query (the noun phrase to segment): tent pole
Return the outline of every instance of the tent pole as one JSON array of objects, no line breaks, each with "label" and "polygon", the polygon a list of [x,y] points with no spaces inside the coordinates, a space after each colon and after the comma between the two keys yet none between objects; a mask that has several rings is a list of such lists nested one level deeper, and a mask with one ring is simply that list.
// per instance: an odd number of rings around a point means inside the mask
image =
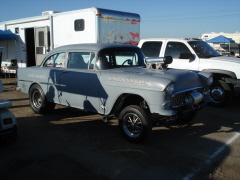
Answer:
[{"label": "tent pole", "polygon": [[231,56],[230,45],[230,41],[229,44],[229,56]]}]

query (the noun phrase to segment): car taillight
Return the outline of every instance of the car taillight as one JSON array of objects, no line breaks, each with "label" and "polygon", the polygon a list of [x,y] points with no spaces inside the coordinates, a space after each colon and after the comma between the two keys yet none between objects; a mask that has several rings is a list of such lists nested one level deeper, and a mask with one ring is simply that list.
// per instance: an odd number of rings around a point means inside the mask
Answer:
[{"label": "car taillight", "polygon": [[11,124],[13,123],[12,118],[5,118],[7,119],[3,119],[3,121],[4,125]]}]

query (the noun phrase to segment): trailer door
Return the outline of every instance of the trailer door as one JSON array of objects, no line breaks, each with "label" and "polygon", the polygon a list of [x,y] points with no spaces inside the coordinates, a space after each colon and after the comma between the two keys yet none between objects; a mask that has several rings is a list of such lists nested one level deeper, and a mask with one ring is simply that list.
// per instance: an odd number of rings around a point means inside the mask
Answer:
[{"label": "trailer door", "polygon": [[46,27],[35,28],[35,45],[36,51],[35,49],[36,55],[36,65],[40,65],[45,56],[46,52],[47,53],[49,46],[48,29],[47,25]]}]

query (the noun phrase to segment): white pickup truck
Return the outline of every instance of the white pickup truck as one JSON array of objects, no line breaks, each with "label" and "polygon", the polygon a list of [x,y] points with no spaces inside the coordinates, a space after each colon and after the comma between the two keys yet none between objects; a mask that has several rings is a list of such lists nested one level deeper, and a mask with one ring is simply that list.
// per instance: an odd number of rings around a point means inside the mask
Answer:
[{"label": "white pickup truck", "polygon": [[211,87],[211,96],[214,101],[211,105],[219,107],[223,107],[231,102],[234,97],[240,97],[240,59],[232,57],[226,57],[222,56],[209,45],[205,42],[201,40],[195,39],[166,38],[149,38],[149,39],[141,39],[138,45],[142,50],[146,57],[157,57],[172,56],[173,62],[167,66],[170,68],[184,69],[196,71],[200,71],[211,72],[213,75],[214,81]]}]

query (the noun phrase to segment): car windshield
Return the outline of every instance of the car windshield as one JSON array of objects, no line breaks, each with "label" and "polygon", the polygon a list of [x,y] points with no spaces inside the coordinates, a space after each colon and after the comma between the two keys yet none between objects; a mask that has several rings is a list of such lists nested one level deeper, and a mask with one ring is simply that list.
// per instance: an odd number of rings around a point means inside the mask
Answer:
[{"label": "car windshield", "polygon": [[189,42],[188,42],[193,49],[195,51],[199,58],[207,58],[221,56],[218,52],[213,49],[210,45],[203,41],[191,41]]},{"label": "car windshield", "polygon": [[110,69],[124,67],[143,66],[145,66],[145,58],[142,52],[139,48],[127,48],[123,47],[125,48],[110,48],[104,49],[100,51],[98,57],[97,64],[96,64],[98,69]]}]

